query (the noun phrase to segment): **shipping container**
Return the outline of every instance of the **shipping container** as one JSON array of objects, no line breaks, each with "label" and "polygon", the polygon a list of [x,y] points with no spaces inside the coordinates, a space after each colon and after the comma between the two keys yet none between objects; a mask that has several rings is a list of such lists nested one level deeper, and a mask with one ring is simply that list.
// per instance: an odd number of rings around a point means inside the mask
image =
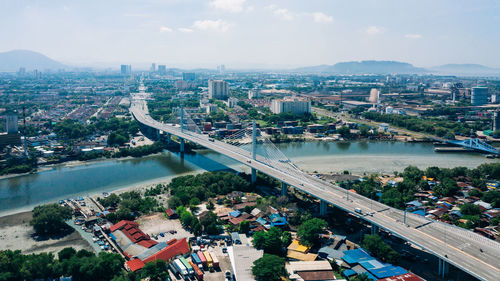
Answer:
[{"label": "shipping container", "polygon": [[175,259],[173,263],[174,263],[174,267],[175,267],[177,272],[184,277],[187,277],[189,275],[187,270],[183,263],[179,259]]},{"label": "shipping container", "polygon": [[202,251],[198,251],[200,252],[197,252],[197,254],[200,259],[203,266],[203,267],[207,268],[207,261]]},{"label": "shipping container", "polygon": [[206,251],[203,252],[203,253],[206,259],[207,263],[207,267],[209,268],[213,268],[213,260],[210,254],[211,253],[209,253]]},{"label": "shipping container", "polygon": [[215,254],[216,253],[211,252],[210,254],[213,262],[213,267],[215,268],[219,268],[219,262]]},{"label": "shipping container", "polygon": [[192,267],[184,257],[180,257],[179,259],[183,264],[186,268],[189,275],[193,275],[194,273],[194,269]]},{"label": "shipping container", "polygon": [[192,258],[193,263],[197,264],[198,266],[202,266],[202,263],[199,257],[196,253],[192,253],[191,256],[191,260]]},{"label": "shipping container", "polygon": [[195,263],[191,262],[190,261],[190,265],[193,267],[194,271],[194,275],[198,281],[203,280],[203,272],[201,270]]}]

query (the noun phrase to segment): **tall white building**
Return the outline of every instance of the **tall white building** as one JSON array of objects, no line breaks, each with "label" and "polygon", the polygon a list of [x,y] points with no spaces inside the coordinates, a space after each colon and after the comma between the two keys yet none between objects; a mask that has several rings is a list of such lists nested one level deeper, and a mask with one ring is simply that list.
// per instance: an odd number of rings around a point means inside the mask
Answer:
[{"label": "tall white building", "polygon": [[208,82],[208,85],[209,99],[215,98],[213,99],[227,99],[228,97],[228,84],[226,81],[220,80],[214,80],[210,79]]},{"label": "tall white building", "polygon": [[311,113],[311,104],[310,100],[306,99],[292,98],[286,98],[284,99],[278,99],[272,100],[271,106],[271,110],[274,114],[278,114],[286,112],[290,112],[296,114]]}]

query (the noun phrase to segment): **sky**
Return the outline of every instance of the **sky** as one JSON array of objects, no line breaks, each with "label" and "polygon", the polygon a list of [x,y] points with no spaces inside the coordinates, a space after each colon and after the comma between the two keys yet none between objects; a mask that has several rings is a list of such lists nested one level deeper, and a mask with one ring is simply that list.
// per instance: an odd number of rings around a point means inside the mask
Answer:
[{"label": "sky", "polygon": [[225,64],[227,68],[285,68],[335,63],[345,61],[374,60],[393,60],[411,63],[420,67],[428,67],[450,63],[475,63],[500,68],[500,0],[253,0],[67,0],[0,0],[0,52],[16,49],[25,49],[40,52],[63,63],[77,65],[107,66],[122,64],[145,66],[153,62],[171,67],[215,67],[219,64]]}]

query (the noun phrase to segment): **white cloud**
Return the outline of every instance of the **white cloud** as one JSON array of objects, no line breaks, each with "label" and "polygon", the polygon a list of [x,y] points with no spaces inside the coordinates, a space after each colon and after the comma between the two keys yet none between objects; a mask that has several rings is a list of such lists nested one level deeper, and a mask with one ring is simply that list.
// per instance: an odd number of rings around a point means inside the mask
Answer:
[{"label": "white cloud", "polygon": [[210,2],[210,6],[211,6],[217,9],[233,13],[243,12],[243,7],[246,0],[214,0]]},{"label": "white cloud", "polygon": [[285,20],[292,20],[294,17],[292,13],[287,9],[283,8],[279,9],[274,10],[274,14]]},{"label": "white cloud", "polygon": [[193,32],[193,30],[189,28],[178,28],[178,31],[181,32],[185,33],[189,33]]},{"label": "white cloud", "polygon": [[365,31],[366,33],[370,35],[374,35],[379,34],[383,32],[383,28],[375,26],[369,26]]},{"label": "white cloud", "polygon": [[209,30],[214,31],[225,32],[229,29],[230,25],[230,24],[225,21],[221,19],[217,19],[219,20],[198,20],[193,23],[193,27],[200,30]]},{"label": "white cloud", "polygon": [[160,28],[160,32],[171,32],[174,31],[170,28],[166,26],[161,26]]},{"label": "white cloud", "polygon": [[333,22],[333,17],[331,16],[329,16],[321,12],[316,12],[312,14],[313,18],[316,23],[328,23]]},{"label": "white cloud", "polygon": [[422,35],[420,34],[406,34],[404,37],[408,39],[421,39],[422,37]]}]

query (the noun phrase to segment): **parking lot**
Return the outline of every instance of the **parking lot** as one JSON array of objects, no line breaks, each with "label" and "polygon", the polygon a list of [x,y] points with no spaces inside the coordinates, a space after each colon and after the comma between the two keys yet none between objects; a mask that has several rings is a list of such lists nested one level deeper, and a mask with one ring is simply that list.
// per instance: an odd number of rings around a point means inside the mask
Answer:
[{"label": "parking lot", "polygon": [[[167,219],[163,213],[157,213],[150,215],[146,216],[142,216],[136,221],[139,223],[141,230],[145,233],[149,235],[154,239],[159,242],[167,242],[172,239],[181,239],[185,237],[188,238],[193,236],[191,233],[184,229],[178,219],[173,220]],[[160,234],[163,233],[163,236]]]}]

